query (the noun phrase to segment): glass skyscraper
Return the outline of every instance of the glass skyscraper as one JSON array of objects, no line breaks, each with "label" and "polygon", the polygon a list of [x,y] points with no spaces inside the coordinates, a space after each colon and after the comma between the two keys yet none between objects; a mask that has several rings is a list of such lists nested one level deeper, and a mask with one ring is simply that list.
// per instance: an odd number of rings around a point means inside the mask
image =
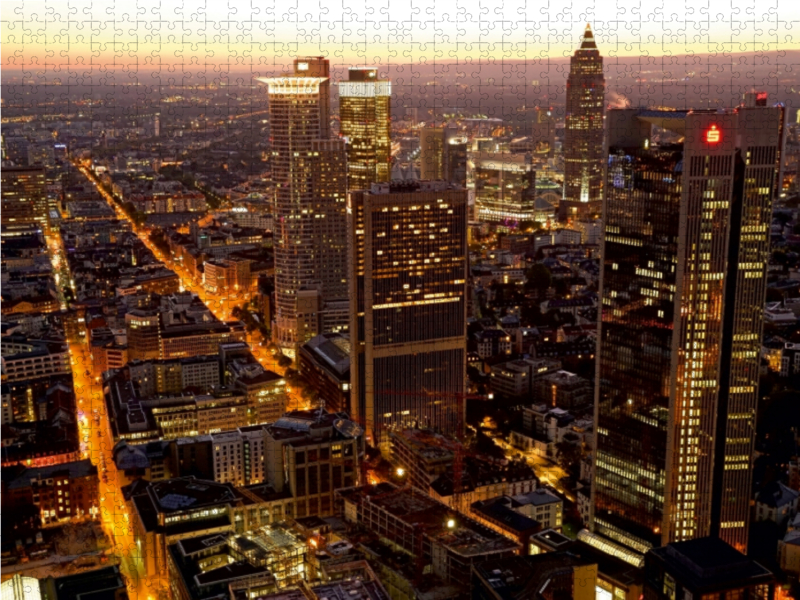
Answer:
[{"label": "glass skyscraper", "polygon": [[348,190],[368,189],[371,183],[385,182],[390,180],[391,159],[390,117],[391,109],[391,83],[387,80],[379,79],[377,68],[351,67],[349,71],[349,80],[339,82],[340,122],[340,131],[347,143],[347,152]]},{"label": "glass skyscraper", "polygon": [[[742,551],[746,550],[759,372],[772,202],[777,184],[783,139],[784,110],[780,107],[745,106],[725,111],[613,110],[608,113],[609,148],[604,213],[605,236],[602,253],[601,300],[595,416],[596,429],[591,526],[593,533],[642,554],[650,547],[715,534]],[[652,125],[677,133],[684,141],[668,145],[652,145]]]}]

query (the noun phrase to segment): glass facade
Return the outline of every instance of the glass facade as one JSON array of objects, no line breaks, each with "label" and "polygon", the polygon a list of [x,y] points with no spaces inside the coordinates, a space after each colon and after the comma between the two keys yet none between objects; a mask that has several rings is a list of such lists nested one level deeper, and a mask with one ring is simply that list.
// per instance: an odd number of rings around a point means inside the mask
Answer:
[{"label": "glass facade", "polygon": [[369,189],[370,183],[385,182],[390,180],[391,158],[390,121],[391,105],[391,86],[389,81],[378,79],[377,68],[349,68],[349,81],[339,83],[340,103],[341,135],[347,140],[347,154],[348,190]]},{"label": "glass facade", "polygon": [[[759,372],[759,355],[765,297],[772,196],[778,171],[784,109],[762,107],[723,111],[670,111],[622,110],[609,112],[609,142],[601,294],[602,308],[596,404],[597,437],[592,522],[593,530],[641,551],[653,546],[716,534],[739,550],[746,550]],[[662,126],[685,136],[681,145],[650,147],[650,126]]]}]

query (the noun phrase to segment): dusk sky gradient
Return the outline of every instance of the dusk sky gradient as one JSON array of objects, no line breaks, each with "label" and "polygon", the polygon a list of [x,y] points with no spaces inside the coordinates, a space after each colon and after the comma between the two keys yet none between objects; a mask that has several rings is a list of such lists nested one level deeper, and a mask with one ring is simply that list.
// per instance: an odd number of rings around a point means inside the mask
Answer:
[{"label": "dusk sky gradient", "polygon": [[112,70],[132,71],[221,69],[228,71],[265,71],[289,63],[295,55],[325,55],[335,64],[386,64],[554,58],[569,56],[576,48],[586,23],[591,23],[603,56],[612,61],[615,57],[780,51],[800,49],[800,3],[787,0],[661,0],[616,0],[612,2],[573,1],[566,7],[555,1],[505,0],[501,3],[419,0],[346,1],[347,5],[289,1],[227,0],[213,1],[2,0],[2,64],[5,69],[55,77],[58,73]]}]

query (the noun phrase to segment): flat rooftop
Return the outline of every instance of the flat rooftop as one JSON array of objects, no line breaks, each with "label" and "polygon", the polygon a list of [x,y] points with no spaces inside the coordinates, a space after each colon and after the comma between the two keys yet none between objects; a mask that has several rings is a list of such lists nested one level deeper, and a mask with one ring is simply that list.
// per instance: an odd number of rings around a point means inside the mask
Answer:
[{"label": "flat rooftop", "polygon": [[[370,504],[390,514],[408,525],[422,527],[428,537],[437,541],[462,556],[472,556],[505,551],[513,551],[519,548],[518,544],[470,519],[453,511],[449,507],[411,489],[396,488],[390,484],[380,484],[376,486],[369,485],[340,492],[343,497],[358,504]],[[451,520],[455,520],[455,527],[451,529],[446,524]]]}]

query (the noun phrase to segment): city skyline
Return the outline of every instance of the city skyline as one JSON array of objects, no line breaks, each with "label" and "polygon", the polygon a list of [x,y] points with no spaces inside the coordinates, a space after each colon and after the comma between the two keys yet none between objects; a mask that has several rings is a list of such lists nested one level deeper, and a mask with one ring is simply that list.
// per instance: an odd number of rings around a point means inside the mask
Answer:
[{"label": "city skyline", "polygon": [[597,2],[584,0],[562,7],[515,0],[497,6],[462,0],[361,0],[340,7],[244,0],[14,1],[3,5],[2,168],[2,478],[3,600],[77,600],[87,594],[134,600],[490,599],[503,600],[788,600],[800,597],[800,68],[800,49],[792,45],[800,10],[747,0]]}]

